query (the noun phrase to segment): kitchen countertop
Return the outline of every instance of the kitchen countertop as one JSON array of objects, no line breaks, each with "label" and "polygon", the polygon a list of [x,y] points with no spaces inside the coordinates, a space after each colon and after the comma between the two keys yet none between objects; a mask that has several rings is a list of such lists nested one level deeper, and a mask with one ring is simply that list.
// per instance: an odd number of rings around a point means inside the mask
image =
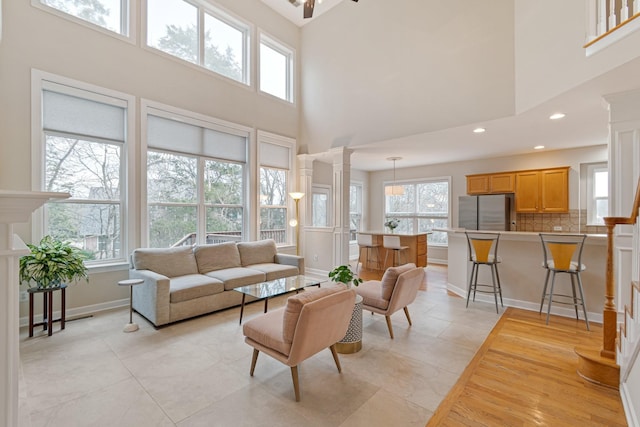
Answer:
[{"label": "kitchen countertop", "polygon": [[[463,234],[467,231],[475,233],[500,233],[501,236],[501,240],[533,240],[540,241],[539,232],[506,231],[491,231],[485,230],[481,231],[475,230],[467,230],[463,228],[444,228],[442,229],[434,229],[434,231],[446,232],[450,234]],[[607,234],[570,233],[554,232],[543,233],[546,234],[586,234],[588,238],[585,242],[587,244],[599,243],[606,244]]]}]

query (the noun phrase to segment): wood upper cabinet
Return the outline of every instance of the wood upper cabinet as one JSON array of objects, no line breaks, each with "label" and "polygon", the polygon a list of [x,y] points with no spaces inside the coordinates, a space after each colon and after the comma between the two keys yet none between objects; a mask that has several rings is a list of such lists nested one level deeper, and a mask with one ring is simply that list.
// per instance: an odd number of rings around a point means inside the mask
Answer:
[{"label": "wood upper cabinet", "polygon": [[515,190],[515,173],[496,173],[494,174],[468,175],[467,178],[467,194],[492,194],[513,193]]},{"label": "wood upper cabinet", "polygon": [[564,213],[568,212],[569,203],[568,198],[568,167],[541,170],[523,171],[516,173],[516,183],[515,198],[516,212],[521,213]]}]

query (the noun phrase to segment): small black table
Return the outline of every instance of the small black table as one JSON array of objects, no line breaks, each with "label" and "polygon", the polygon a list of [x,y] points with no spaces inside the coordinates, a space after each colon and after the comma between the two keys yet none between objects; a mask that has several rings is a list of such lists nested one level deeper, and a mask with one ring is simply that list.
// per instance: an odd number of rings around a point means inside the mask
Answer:
[{"label": "small black table", "polygon": [[[52,336],[52,323],[60,321],[61,330],[65,330],[66,292],[67,285],[63,284],[62,285],[45,288],[28,288],[29,300],[29,337],[33,337],[33,327],[42,325],[44,330],[48,330],[48,336]],[[40,292],[43,296],[43,322],[34,323],[34,295]],[[61,290],[61,317],[57,319],[53,319],[53,292],[57,291]]]}]

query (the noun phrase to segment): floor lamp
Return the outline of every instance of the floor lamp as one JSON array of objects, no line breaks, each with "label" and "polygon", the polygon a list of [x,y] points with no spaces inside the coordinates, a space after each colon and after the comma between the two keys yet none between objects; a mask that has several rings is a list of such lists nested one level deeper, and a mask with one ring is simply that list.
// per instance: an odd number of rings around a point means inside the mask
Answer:
[{"label": "floor lamp", "polygon": [[299,255],[299,236],[300,232],[299,219],[299,201],[304,197],[305,193],[299,192],[292,192],[288,194],[294,200],[295,204],[295,219],[291,219],[289,223],[291,226],[296,228],[296,255]]}]

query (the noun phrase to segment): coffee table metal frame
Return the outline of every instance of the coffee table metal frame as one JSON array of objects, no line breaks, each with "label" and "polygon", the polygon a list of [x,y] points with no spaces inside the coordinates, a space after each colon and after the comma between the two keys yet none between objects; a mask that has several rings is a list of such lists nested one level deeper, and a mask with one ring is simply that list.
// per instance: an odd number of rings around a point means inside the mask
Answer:
[{"label": "coffee table metal frame", "polygon": [[303,288],[311,286],[316,286],[320,287],[322,282],[327,280],[315,279],[300,275],[278,279],[234,288],[235,291],[242,293],[242,298],[239,323],[241,324],[242,322],[246,296],[249,295],[260,299],[264,299],[264,314],[268,309],[268,299],[272,297],[295,291],[296,293]]}]

